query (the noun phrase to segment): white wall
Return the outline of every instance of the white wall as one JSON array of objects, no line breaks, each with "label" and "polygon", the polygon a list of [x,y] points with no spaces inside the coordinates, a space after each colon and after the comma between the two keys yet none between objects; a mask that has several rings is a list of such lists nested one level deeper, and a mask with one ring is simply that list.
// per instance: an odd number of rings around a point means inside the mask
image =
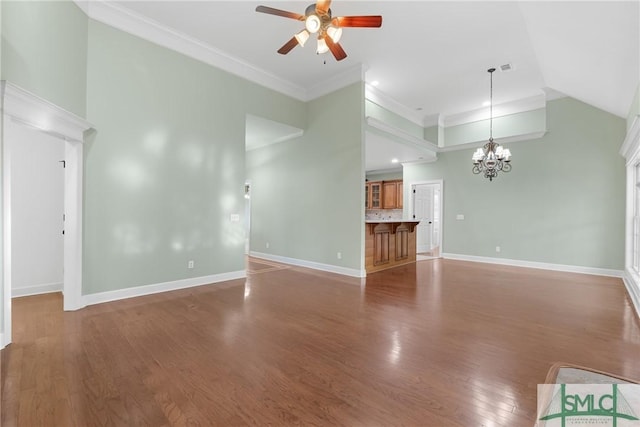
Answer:
[{"label": "white wall", "polygon": [[63,244],[64,180],[64,169],[59,161],[64,159],[64,141],[7,119],[5,123],[5,142],[8,146],[11,169],[11,227],[12,297],[62,290],[64,253]]}]

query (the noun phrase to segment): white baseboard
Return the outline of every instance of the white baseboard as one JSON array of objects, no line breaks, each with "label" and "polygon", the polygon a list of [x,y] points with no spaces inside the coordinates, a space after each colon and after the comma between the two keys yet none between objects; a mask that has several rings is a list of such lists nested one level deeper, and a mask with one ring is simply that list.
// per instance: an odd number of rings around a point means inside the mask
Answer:
[{"label": "white baseboard", "polygon": [[638,318],[640,318],[640,281],[634,279],[637,277],[629,271],[625,271],[623,278],[624,283],[630,297],[635,308]]},{"label": "white baseboard", "polygon": [[53,283],[45,284],[14,288],[11,291],[11,298],[28,296],[48,293],[57,292],[61,292],[63,289],[63,282]]},{"label": "white baseboard", "polygon": [[124,299],[154,294],[164,292],[188,288],[198,286],[223,282],[238,279],[246,278],[246,270],[238,271],[174,281],[122,289],[86,295],[82,297],[86,306]]},{"label": "white baseboard", "polygon": [[252,251],[250,251],[249,256],[277,262],[324,271],[335,273],[358,278],[366,277],[364,270],[360,270],[343,267],[304,260],[269,254]]},{"label": "white baseboard", "polygon": [[568,265],[556,264],[508,259],[466,255],[443,253],[441,257],[448,259],[487,263],[512,266],[540,269],[567,272],[595,275],[622,278],[624,274],[622,270],[607,269]]}]

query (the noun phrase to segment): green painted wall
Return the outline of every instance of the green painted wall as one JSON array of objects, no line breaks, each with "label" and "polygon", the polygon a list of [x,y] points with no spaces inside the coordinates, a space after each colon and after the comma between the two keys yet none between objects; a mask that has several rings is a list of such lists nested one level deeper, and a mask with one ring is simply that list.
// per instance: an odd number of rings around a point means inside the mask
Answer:
[{"label": "green painted wall", "polygon": [[418,125],[403,117],[386,109],[367,99],[365,102],[365,117],[372,117],[385,123],[419,138],[423,138],[424,134],[424,130],[422,126]]},{"label": "green painted wall", "polygon": [[[129,287],[244,270],[244,231],[243,227],[245,167],[245,115],[249,112],[299,126],[306,121],[303,104],[177,53],[91,20],[89,26],[87,117],[98,131],[85,146],[85,187],[83,293],[87,294]],[[241,222],[230,222],[230,214],[240,214]],[[195,262],[195,269],[186,269],[189,259]]]},{"label": "green painted wall", "polygon": [[[547,103],[548,133],[540,139],[508,145],[513,154],[513,170],[508,174],[502,174],[492,182],[471,172],[471,149],[440,154],[437,163],[404,166],[405,189],[413,182],[437,179],[444,179],[444,211],[443,252],[447,253],[622,270],[624,265],[625,162],[617,152],[625,136],[625,124],[624,120],[570,98],[564,98]],[[465,214],[465,221],[456,220],[456,214]],[[405,207],[409,204],[408,192],[405,192]],[[501,253],[495,253],[495,246],[501,246]]]},{"label": "green painted wall", "polygon": [[436,125],[435,126],[431,126],[424,129],[423,138],[428,141],[436,145],[440,144],[439,143],[439,127],[440,126]]},{"label": "green painted wall", "polygon": [[72,1],[2,1],[3,6],[2,21],[2,78],[11,82],[81,117],[85,117],[86,107],[87,43],[88,18]]},{"label": "green painted wall", "polygon": [[[364,179],[364,160],[362,122],[364,111],[364,87],[361,82],[309,102],[307,108],[308,123],[304,135],[298,138],[247,152],[247,176],[252,182],[251,209],[251,250],[269,254],[360,270],[362,266],[361,246],[363,241],[364,195],[362,190]],[[342,252],[342,259],[337,259],[337,252]]]},{"label": "green painted wall", "polygon": [[[535,110],[512,114],[500,117],[493,118],[493,136],[495,139],[529,134],[546,130],[546,114],[544,108]],[[456,145],[487,140],[490,132],[490,124],[488,119],[444,128],[444,146],[448,147]]]}]

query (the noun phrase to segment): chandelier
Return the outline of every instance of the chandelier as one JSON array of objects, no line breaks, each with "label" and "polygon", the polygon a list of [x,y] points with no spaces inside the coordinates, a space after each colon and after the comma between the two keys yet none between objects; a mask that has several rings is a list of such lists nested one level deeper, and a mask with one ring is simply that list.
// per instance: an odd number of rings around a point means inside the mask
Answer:
[{"label": "chandelier", "polygon": [[493,107],[492,92],[493,92],[492,75],[496,68],[487,69],[490,74],[490,136],[489,141],[485,144],[483,148],[478,148],[474,153],[472,157],[473,163],[473,173],[478,174],[483,173],[485,178],[489,178],[490,181],[497,177],[499,171],[505,172],[509,172],[511,168],[510,160],[511,154],[510,150],[502,147],[493,140],[492,133]]}]

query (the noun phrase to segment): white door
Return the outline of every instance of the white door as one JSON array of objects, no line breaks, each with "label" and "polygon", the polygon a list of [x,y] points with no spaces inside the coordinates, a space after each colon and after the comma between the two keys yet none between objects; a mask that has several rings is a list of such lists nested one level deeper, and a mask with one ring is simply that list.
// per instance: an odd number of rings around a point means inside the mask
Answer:
[{"label": "white door", "polygon": [[413,187],[413,219],[421,221],[417,226],[416,243],[418,253],[428,252],[432,249],[433,239],[433,187],[428,184],[420,184]]},{"label": "white door", "polygon": [[416,184],[412,185],[412,215],[414,219],[422,221],[418,225],[416,239],[417,253],[428,253],[433,256],[439,256],[440,252],[441,236],[442,186],[442,182]]}]

